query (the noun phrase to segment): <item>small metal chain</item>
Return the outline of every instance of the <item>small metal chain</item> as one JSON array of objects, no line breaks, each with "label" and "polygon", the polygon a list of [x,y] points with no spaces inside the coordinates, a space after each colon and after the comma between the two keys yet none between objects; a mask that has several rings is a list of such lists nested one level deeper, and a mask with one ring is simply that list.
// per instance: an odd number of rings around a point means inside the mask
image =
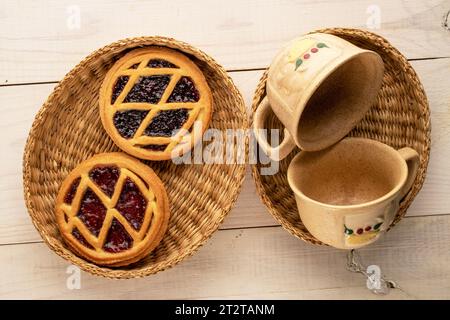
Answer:
[{"label": "small metal chain", "polygon": [[373,273],[368,273],[367,268],[363,263],[359,253],[353,249],[347,253],[347,270],[351,272],[363,274],[367,279],[368,289],[375,294],[380,295],[387,295],[391,289],[399,289],[403,291],[394,281],[387,279],[381,274],[379,275],[379,279],[375,279]]}]

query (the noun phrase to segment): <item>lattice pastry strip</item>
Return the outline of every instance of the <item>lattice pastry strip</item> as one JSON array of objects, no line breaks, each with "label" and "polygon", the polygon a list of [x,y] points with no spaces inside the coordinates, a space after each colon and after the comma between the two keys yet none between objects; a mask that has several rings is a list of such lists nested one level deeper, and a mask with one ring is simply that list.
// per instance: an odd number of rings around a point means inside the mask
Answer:
[{"label": "lattice pastry strip", "polygon": [[80,255],[98,264],[114,266],[127,265],[140,259],[151,251],[160,241],[167,227],[169,212],[167,196],[161,181],[151,169],[135,159],[121,153],[107,153],[94,156],[77,166],[64,181],[59,192],[56,205],[57,222],[62,234],[69,246]]},{"label": "lattice pastry strip", "polygon": [[[116,218],[123,226],[129,235],[135,240],[140,241],[147,231],[145,227],[147,228],[152,216],[152,209],[155,205],[155,199],[153,193],[147,189],[139,178],[127,169],[122,168],[119,178],[118,178],[113,196],[110,198],[91,180],[87,174],[82,174],[76,193],[71,205],[64,203],[61,206],[62,209],[70,219],[70,222],[65,225],[68,232],[72,232],[75,225],[88,243],[95,247],[97,251],[101,251],[105,241],[107,233],[110,228],[113,218]],[[123,185],[128,177],[136,184],[143,195],[148,201],[144,221],[138,233],[131,225],[130,225],[124,216],[119,213],[115,207],[122,191]],[[92,190],[106,208],[106,215],[101,229],[99,233],[98,237],[94,236],[77,216],[80,206],[82,197],[88,189]]]},{"label": "lattice pastry strip", "polygon": [[[191,149],[206,129],[210,120],[212,105],[212,96],[205,78],[199,68],[186,56],[174,50],[161,47],[150,47],[132,51],[117,61],[107,74],[100,90],[100,112],[103,125],[108,133],[117,145],[125,151],[142,159],[157,160],[163,160],[170,159],[173,153],[179,155]],[[195,127],[202,130],[197,134],[191,134],[195,121],[201,124]]]}]

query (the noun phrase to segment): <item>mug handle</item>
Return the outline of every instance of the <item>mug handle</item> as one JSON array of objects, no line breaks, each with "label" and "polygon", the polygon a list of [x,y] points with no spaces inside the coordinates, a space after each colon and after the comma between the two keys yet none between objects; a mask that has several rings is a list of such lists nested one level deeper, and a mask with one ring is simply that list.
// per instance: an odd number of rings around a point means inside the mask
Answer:
[{"label": "mug handle", "polygon": [[294,149],[296,145],[293,139],[290,134],[286,128],[284,130],[284,137],[281,143],[275,148],[270,145],[267,140],[267,136],[263,134],[264,124],[269,114],[270,109],[270,105],[267,97],[265,97],[259,105],[256,110],[254,115],[253,124],[253,131],[256,139],[261,148],[266,154],[269,158],[275,161],[279,161],[287,157],[288,154]]},{"label": "mug handle", "polygon": [[419,155],[414,149],[407,147],[406,147],[399,150],[397,151],[399,152],[401,157],[406,161],[408,168],[408,174],[406,182],[402,189],[401,194],[401,198],[404,198],[409,191],[412,186],[414,181],[415,181],[416,176],[419,166]]}]

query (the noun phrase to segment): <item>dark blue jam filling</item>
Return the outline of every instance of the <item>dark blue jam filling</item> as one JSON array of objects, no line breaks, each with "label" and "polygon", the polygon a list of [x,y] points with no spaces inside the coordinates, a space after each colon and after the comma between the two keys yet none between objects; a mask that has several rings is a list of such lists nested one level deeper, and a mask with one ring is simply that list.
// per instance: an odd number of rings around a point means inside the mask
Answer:
[{"label": "dark blue jam filling", "polygon": [[178,68],[177,66],[166,60],[162,59],[152,59],[148,62],[147,67],[152,68]]},{"label": "dark blue jam filling", "polygon": [[136,82],[132,88],[128,93],[124,101],[126,103],[146,103],[157,104],[160,100],[166,88],[170,81],[170,75],[153,75],[151,76],[141,76]]},{"label": "dark blue jam filling", "polygon": [[[163,95],[170,81],[170,75],[154,75],[150,76],[141,76],[128,93],[123,102],[126,103],[146,103],[157,104]],[[189,117],[189,110],[184,108],[179,109],[167,110],[160,111],[152,120],[144,131],[143,135],[154,137],[171,137],[182,127]],[[148,113],[148,110],[127,110],[116,112],[113,117],[113,122],[120,135],[126,139],[132,138]],[[179,79],[167,101],[169,103],[198,102],[201,97],[193,81],[190,77],[184,76]],[[113,90],[112,103],[114,102],[123,90],[129,78],[128,76],[121,76],[117,80]],[[154,68],[179,68],[167,60],[161,59],[153,59],[148,62],[147,67]],[[138,146],[147,150],[164,151],[168,145],[163,145],[149,144],[149,145]],[[136,68],[140,65],[136,63],[131,68]]]},{"label": "dark blue jam filling", "polygon": [[129,76],[122,76],[118,77],[114,86],[111,99],[111,104],[114,104],[117,98],[123,90],[129,79]]},{"label": "dark blue jam filling", "polygon": [[119,133],[123,138],[128,139],[132,138],[142,122],[149,111],[145,110],[127,110],[125,111],[118,111],[114,114],[113,119],[114,126],[115,126]]},{"label": "dark blue jam filling", "polygon": [[176,131],[180,129],[187,120],[189,115],[189,109],[180,108],[182,109],[164,110],[160,111],[152,120],[145,130],[143,134],[149,136],[166,137],[170,137],[174,135]]},{"label": "dark blue jam filling", "polygon": [[167,102],[171,103],[172,102],[198,102],[200,98],[200,95],[191,78],[184,76],[180,78],[171,94]]},{"label": "dark blue jam filling", "polygon": [[158,151],[164,151],[167,147],[169,145],[165,144],[160,145],[154,144],[148,144],[150,145],[146,145],[140,146],[140,147],[147,150]]}]

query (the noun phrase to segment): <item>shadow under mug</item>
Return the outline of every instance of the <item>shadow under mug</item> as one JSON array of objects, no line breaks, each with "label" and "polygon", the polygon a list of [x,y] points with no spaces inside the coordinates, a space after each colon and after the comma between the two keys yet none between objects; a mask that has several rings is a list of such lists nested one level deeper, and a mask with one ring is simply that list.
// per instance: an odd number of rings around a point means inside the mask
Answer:
[{"label": "shadow under mug", "polygon": [[[332,35],[320,33],[316,33],[303,36],[292,41],[275,57],[269,68],[266,86],[267,95],[260,104],[254,114],[253,127],[255,136],[262,150],[273,160],[277,161],[286,157],[296,145],[301,149],[307,151],[315,151],[323,149],[335,143],[348,134],[366,114],[376,97],[381,86],[384,68],[383,62],[380,56],[372,51],[362,49],[341,38]],[[277,148],[272,147],[267,140],[267,136],[264,130],[265,123],[270,113],[270,108],[285,127],[284,139]]]},{"label": "shadow under mug", "polygon": [[289,166],[287,175],[289,184],[294,193],[301,220],[310,233],[319,240],[334,247],[342,249],[351,249],[358,248],[373,242],[387,229],[392,222],[398,209],[400,200],[407,194],[415,179],[419,164],[419,156],[416,151],[408,147],[396,150],[389,146],[378,141],[362,138],[346,138],[326,150],[314,152],[300,152],[294,157]]}]

